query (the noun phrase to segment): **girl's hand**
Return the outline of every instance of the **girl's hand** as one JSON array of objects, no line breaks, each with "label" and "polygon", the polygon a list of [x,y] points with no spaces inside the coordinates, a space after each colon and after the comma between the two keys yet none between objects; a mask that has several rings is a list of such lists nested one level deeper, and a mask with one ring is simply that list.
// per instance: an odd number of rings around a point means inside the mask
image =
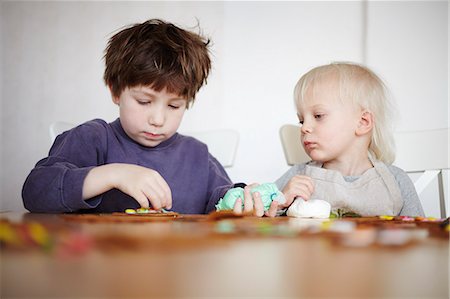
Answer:
[{"label": "girl's hand", "polygon": [[289,207],[292,203],[297,197],[301,197],[305,200],[309,199],[314,191],[314,182],[310,177],[302,175],[296,175],[286,184],[282,191],[285,197],[286,203],[280,204],[274,200],[268,211],[266,211],[266,216],[273,217],[277,216],[277,211]]},{"label": "girl's hand", "polygon": [[171,191],[167,183],[157,171],[137,165],[129,164],[114,163],[101,166],[92,169],[85,178],[83,189],[83,198],[88,199],[114,188],[118,189],[132,197],[144,208],[148,208],[150,203],[153,209],[170,208],[172,207],[172,200]]},{"label": "girl's hand", "polygon": [[292,177],[289,181],[285,186],[282,191],[286,199],[286,203],[281,206],[281,208],[285,208],[291,205],[295,198],[300,197],[307,201],[311,196],[314,191],[314,183],[312,179],[308,176],[302,175],[297,175]]}]

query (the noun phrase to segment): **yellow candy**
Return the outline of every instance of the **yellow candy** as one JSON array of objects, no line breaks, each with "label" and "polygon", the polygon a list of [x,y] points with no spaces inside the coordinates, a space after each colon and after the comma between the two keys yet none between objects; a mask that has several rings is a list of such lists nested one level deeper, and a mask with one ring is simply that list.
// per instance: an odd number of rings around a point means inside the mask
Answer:
[{"label": "yellow candy", "polygon": [[8,223],[0,222],[0,242],[4,242],[8,244],[12,244],[17,245],[21,243],[20,239],[19,239],[17,234],[12,226]]},{"label": "yellow candy", "polygon": [[130,214],[136,214],[136,210],[132,209],[127,209],[126,208],[125,213]]},{"label": "yellow candy", "polygon": [[38,244],[43,246],[49,244],[50,240],[49,234],[48,233],[44,226],[39,223],[35,222],[31,222],[28,226],[31,238]]},{"label": "yellow candy", "polygon": [[322,222],[320,226],[321,230],[325,231],[329,230],[329,229],[331,226],[332,222],[330,221],[326,221]]},{"label": "yellow candy", "polygon": [[150,213],[149,209],[145,208],[139,208],[135,211],[140,214],[145,214]]},{"label": "yellow candy", "polygon": [[393,220],[394,218],[394,216],[383,215],[378,217],[381,219],[384,220]]}]

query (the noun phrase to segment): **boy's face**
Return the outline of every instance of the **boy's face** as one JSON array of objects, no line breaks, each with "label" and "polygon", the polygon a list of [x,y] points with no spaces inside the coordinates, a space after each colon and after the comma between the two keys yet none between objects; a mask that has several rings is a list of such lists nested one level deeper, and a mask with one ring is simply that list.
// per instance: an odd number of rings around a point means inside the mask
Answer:
[{"label": "boy's face", "polygon": [[169,93],[164,89],[158,92],[151,88],[146,86],[136,86],[132,87],[127,87],[118,98],[113,96],[113,102],[120,106],[120,118],[122,126],[128,136],[141,145],[149,147],[154,147],[173,136],[176,132],[180,124],[187,106],[187,100],[175,94]]},{"label": "boy's face", "polygon": [[328,162],[335,160],[345,160],[349,158],[354,154],[352,149],[356,139],[356,130],[357,129],[360,113],[348,100],[341,101],[338,96],[339,87],[337,80],[327,80],[314,83],[314,86],[308,87],[305,93],[303,102],[298,112],[299,119],[302,124],[301,133],[301,138],[302,144],[307,154],[315,161]]}]

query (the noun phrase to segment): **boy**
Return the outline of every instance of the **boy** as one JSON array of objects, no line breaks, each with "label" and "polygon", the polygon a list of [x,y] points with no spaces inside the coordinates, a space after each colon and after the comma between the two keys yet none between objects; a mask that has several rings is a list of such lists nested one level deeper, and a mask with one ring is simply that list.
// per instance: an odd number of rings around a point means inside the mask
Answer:
[{"label": "boy", "polygon": [[194,33],[186,31],[161,20],[152,19],[129,27],[117,33],[110,39],[105,52],[105,67],[104,79],[111,92],[113,102],[119,107],[120,117],[111,124],[96,118],[58,136],[50,150],[49,156],[39,161],[24,182],[22,195],[25,208],[32,212],[122,212],[127,208],[150,207],[157,209],[171,209],[176,212],[194,214],[207,213],[213,210],[216,203],[233,184],[223,168],[215,158],[209,154],[206,145],[193,138],[180,135],[177,131],[185,111],[194,101],[196,93],[206,81],[211,65],[208,50],[209,41]]}]

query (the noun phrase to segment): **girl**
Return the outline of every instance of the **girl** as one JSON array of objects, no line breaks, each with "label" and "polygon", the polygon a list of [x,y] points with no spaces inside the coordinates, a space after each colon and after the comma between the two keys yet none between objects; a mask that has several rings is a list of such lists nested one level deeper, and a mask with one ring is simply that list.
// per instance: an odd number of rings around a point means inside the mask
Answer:
[{"label": "girl", "polygon": [[379,77],[366,67],[350,63],[334,63],[315,68],[301,77],[295,88],[294,95],[299,121],[301,125],[301,143],[312,161],[294,166],[275,182],[285,195],[287,202],[278,208],[288,207],[296,198],[300,200],[321,199],[330,202],[333,211],[337,210],[357,213],[362,216],[391,215],[424,216],[423,210],[413,184],[407,174],[401,169],[392,165],[395,157],[390,115],[393,109],[386,96],[385,87]]}]

